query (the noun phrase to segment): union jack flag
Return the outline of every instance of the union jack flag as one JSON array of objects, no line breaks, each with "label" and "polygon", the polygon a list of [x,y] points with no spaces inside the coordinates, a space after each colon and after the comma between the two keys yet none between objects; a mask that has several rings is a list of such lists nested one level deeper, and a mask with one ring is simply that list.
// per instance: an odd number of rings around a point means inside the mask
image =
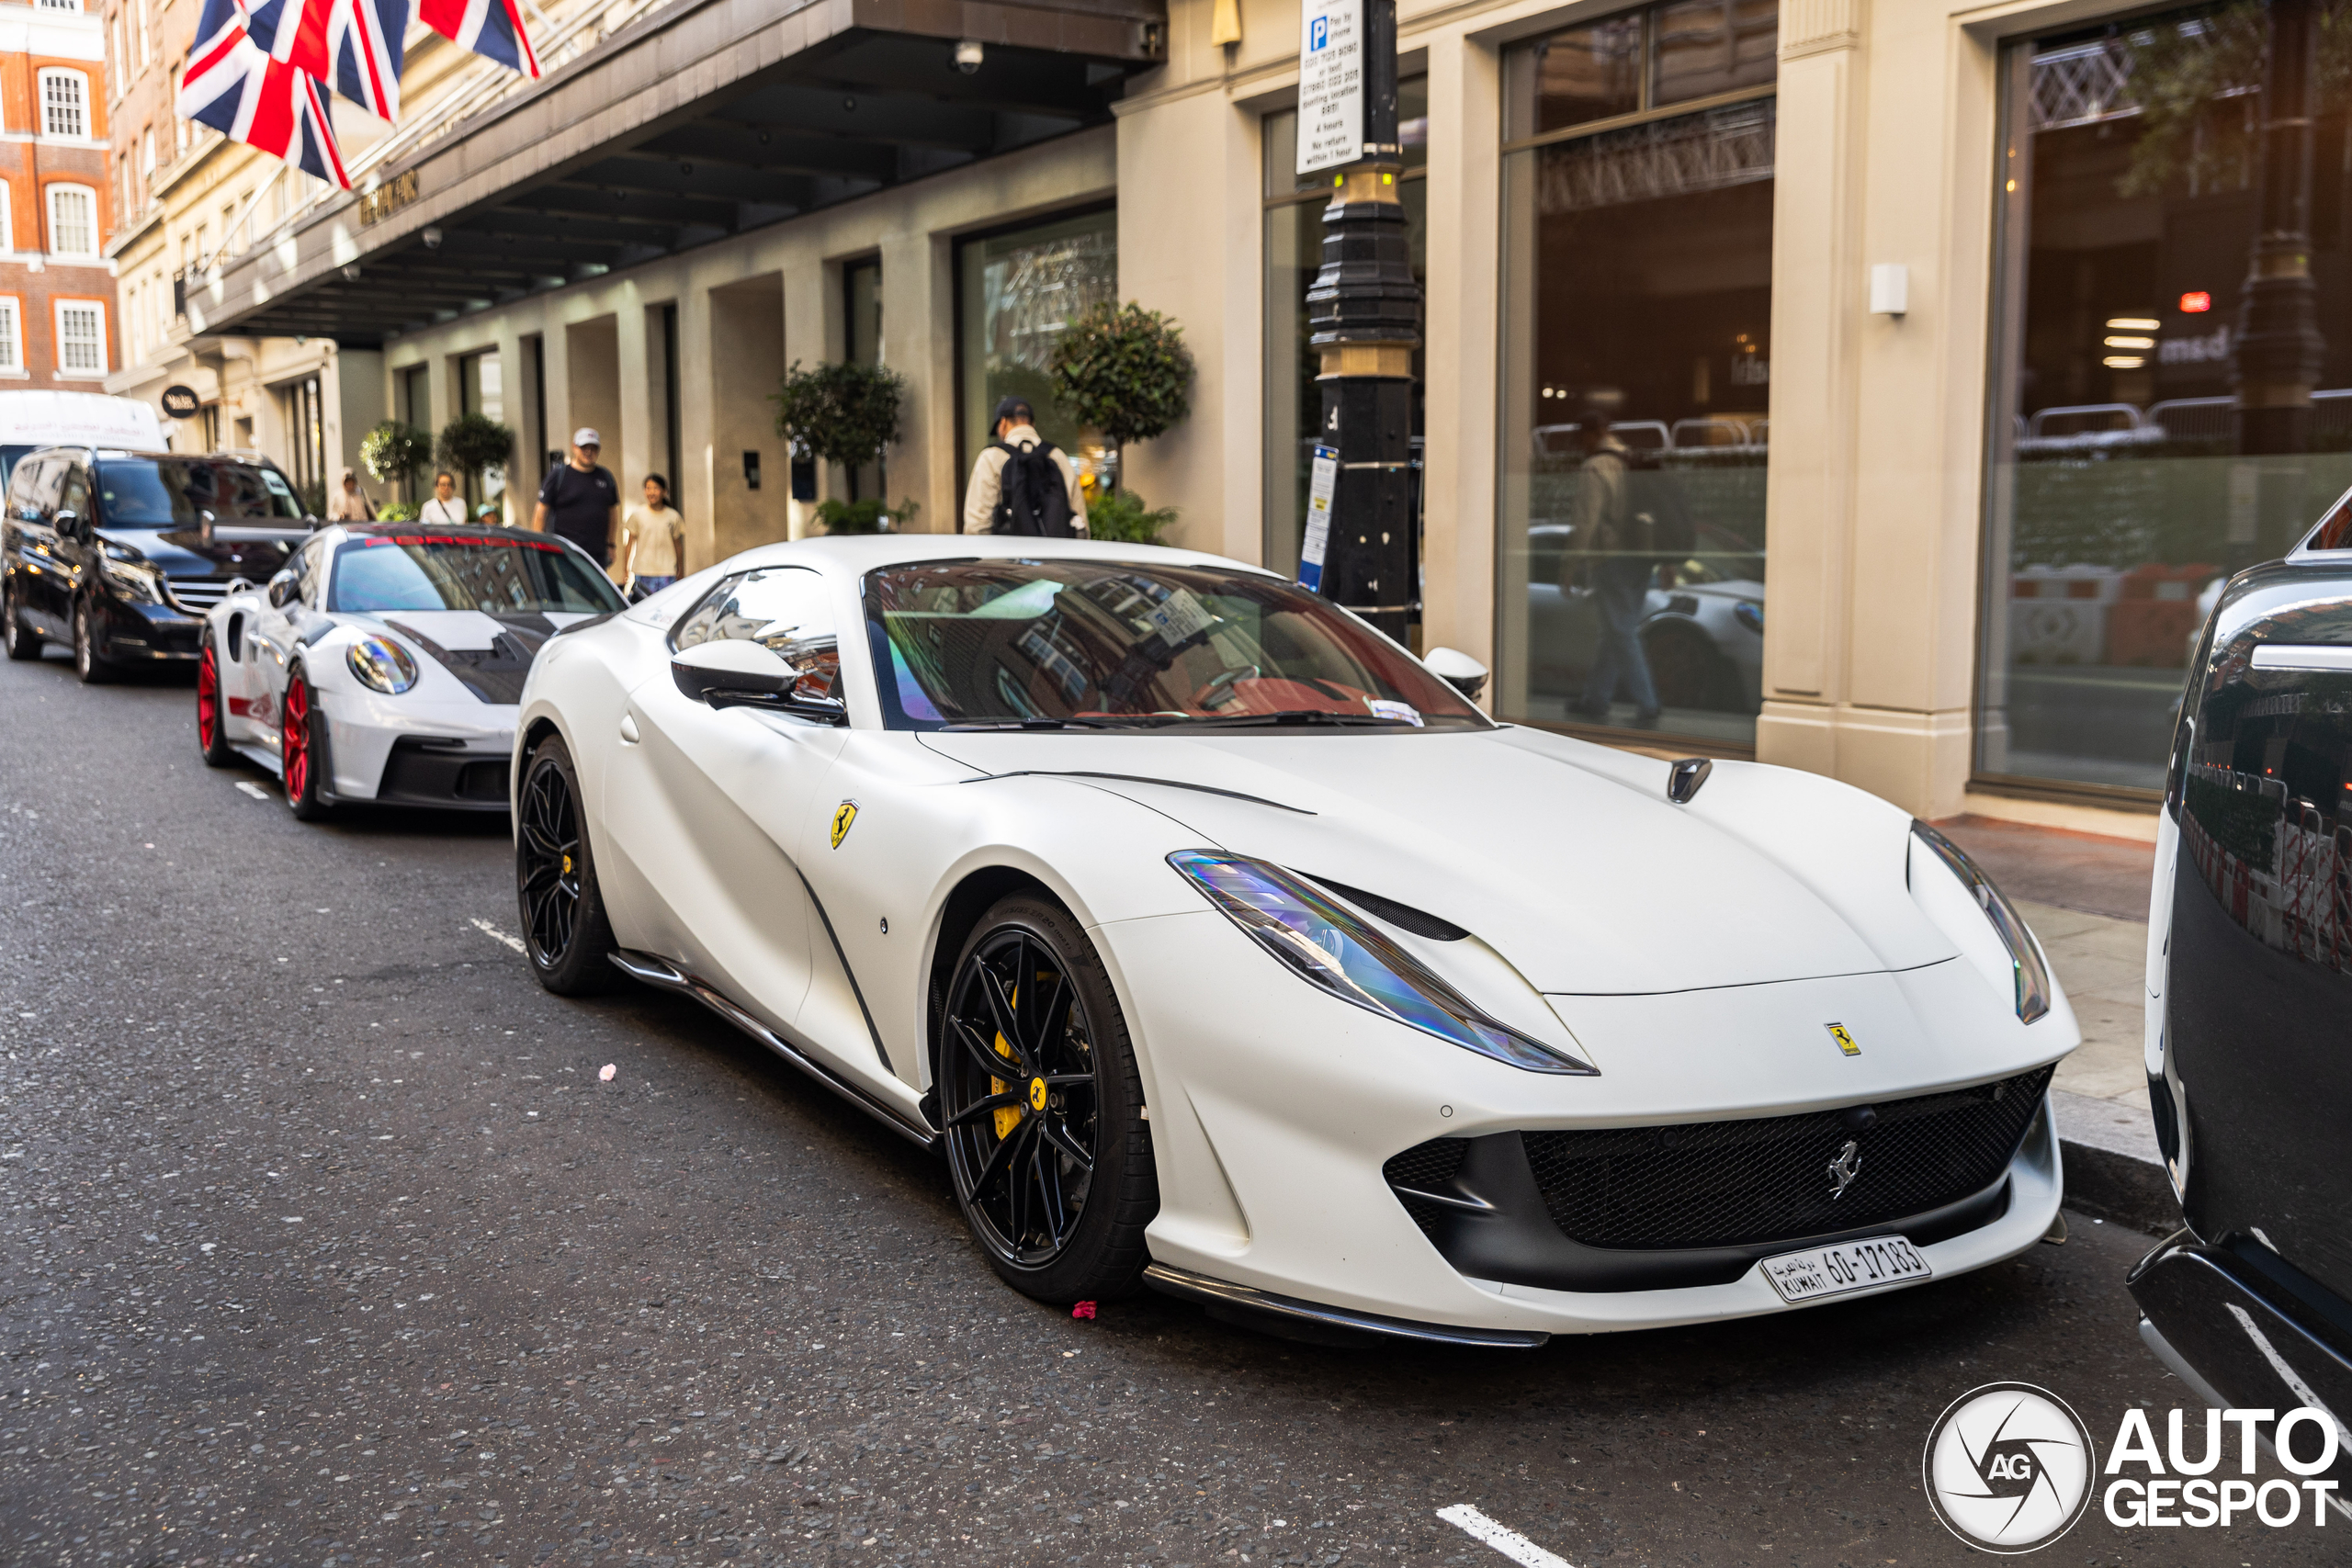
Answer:
[{"label": "union jack flag", "polygon": [[206,0],[177,97],[177,112],[348,190],[350,183],[316,79],[292,63],[274,58],[256,44],[247,28],[245,14],[235,0]]},{"label": "union jack flag", "polygon": [[397,121],[400,105],[400,74],[403,61],[403,38],[409,20],[409,0],[248,0],[247,28],[256,45],[273,59],[290,63],[383,119]]},{"label": "union jack flag", "polygon": [[516,0],[418,0],[417,15],[429,28],[469,50],[537,79],[541,70],[528,39]]}]

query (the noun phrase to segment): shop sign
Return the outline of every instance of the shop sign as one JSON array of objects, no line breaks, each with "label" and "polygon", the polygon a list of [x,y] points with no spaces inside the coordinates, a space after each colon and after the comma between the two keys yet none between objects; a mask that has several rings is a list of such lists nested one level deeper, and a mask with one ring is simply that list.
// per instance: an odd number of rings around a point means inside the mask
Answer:
[{"label": "shop sign", "polygon": [[413,202],[419,194],[418,173],[413,169],[405,171],[361,196],[358,202],[358,215],[362,226],[371,225]]},{"label": "shop sign", "polygon": [[195,390],[184,385],[175,384],[164,389],[160,400],[162,410],[169,417],[175,420],[186,420],[193,417],[199,412],[200,400]]},{"label": "shop sign", "polygon": [[1364,94],[1363,0],[1305,0],[1303,9],[1296,173],[1304,175],[1357,161],[1363,154],[1363,101]]}]

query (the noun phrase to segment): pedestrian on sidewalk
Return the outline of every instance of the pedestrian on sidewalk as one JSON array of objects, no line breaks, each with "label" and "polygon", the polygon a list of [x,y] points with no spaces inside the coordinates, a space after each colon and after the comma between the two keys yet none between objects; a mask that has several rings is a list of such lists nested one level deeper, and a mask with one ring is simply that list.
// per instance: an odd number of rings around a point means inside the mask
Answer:
[{"label": "pedestrian on sidewalk", "polygon": [[334,524],[374,521],[375,514],[371,501],[358,483],[355,468],[346,468],[342,470],[337,491],[328,503],[326,520]]},{"label": "pedestrian on sidewalk", "polygon": [[420,517],[421,522],[445,525],[462,524],[467,521],[465,505],[458,497],[454,475],[446,469],[435,473],[433,496],[427,499],[421,509]]},{"label": "pedestrian on sidewalk", "polygon": [[1589,564],[1592,602],[1596,613],[1596,643],[1580,700],[1571,712],[1594,722],[1608,723],[1620,684],[1634,705],[1633,728],[1652,728],[1659,721],[1660,704],[1639,635],[1657,564],[1636,527],[1630,499],[1628,451],[1610,427],[1623,407],[1623,393],[1613,389],[1595,389],[1586,396],[1574,436],[1584,456],[1577,476],[1575,546],[1564,560],[1564,576],[1577,564]]},{"label": "pedestrian on sidewalk", "polygon": [[541,532],[553,532],[585,548],[600,566],[611,566],[614,528],[619,507],[616,483],[611,473],[597,463],[602,440],[596,429],[582,426],[574,432],[568,461],[548,473],[538,494],[532,526]]},{"label": "pedestrian on sidewalk", "polygon": [[622,525],[616,570],[621,573],[624,593],[633,602],[673,585],[682,572],[684,555],[682,515],[671,503],[665,476],[649,473],[642,483],[643,504],[631,508]]},{"label": "pedestrian on sidewalk", "polygon": [[1085,501],[1080,478],[1069,457],[1043,439],[1035,427],[1035,411],[1026,400],[1007,396],[997,404],[993,442],[978,454],[968,486],[959,531],[967,534],[990,533],[1060,537],[1088,537]]}]

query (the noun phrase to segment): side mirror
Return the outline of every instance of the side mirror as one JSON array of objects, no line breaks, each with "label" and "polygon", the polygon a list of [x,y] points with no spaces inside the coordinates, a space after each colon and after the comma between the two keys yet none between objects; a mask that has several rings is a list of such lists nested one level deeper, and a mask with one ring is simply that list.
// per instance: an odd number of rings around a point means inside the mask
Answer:
[{"label": "side mirror", "polygon": [[740,638],[707,641],[675,652],[672,659],[673,676],[683,694],[716,708],[741,705],[763,707],[836,726],[847,725],[846,706],[838,697],[804,694],[795,691],[804,682],[805,674],[763,643]]},{"label": "side mirror", "polygon": [[1424,666],[1475,703],[1488,680],[1489,672],[1486,666],[1468,655],[1449,648],[1441,647],[1430,650],[1422,659]]},{"label": "side mirror", "polygon": [[269,603],[274,607],[282,609],[295,598],[298,589],[298,576],[292,569],[287,569],[273,576],[267,584],[266,594]]},{"label": "side mirror", "polygon": [[65,538],[78,538],[80,535],[80,518],[74,510],[62,510],[53,514],[52,526],[59,536]]}]

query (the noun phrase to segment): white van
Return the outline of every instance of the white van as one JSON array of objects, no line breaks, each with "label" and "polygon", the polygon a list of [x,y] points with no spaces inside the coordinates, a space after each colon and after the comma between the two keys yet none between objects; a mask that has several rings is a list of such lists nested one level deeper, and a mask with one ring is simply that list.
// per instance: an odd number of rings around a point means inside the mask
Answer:
[{"label": "white van", "polygon": [[153,410],[138,400],[87,392],[43,390],[0,390],[0,489],[4,489],[16,461],[28,452],[46,446],[67,445],[159,453],[167,447],[164,430]]}]

